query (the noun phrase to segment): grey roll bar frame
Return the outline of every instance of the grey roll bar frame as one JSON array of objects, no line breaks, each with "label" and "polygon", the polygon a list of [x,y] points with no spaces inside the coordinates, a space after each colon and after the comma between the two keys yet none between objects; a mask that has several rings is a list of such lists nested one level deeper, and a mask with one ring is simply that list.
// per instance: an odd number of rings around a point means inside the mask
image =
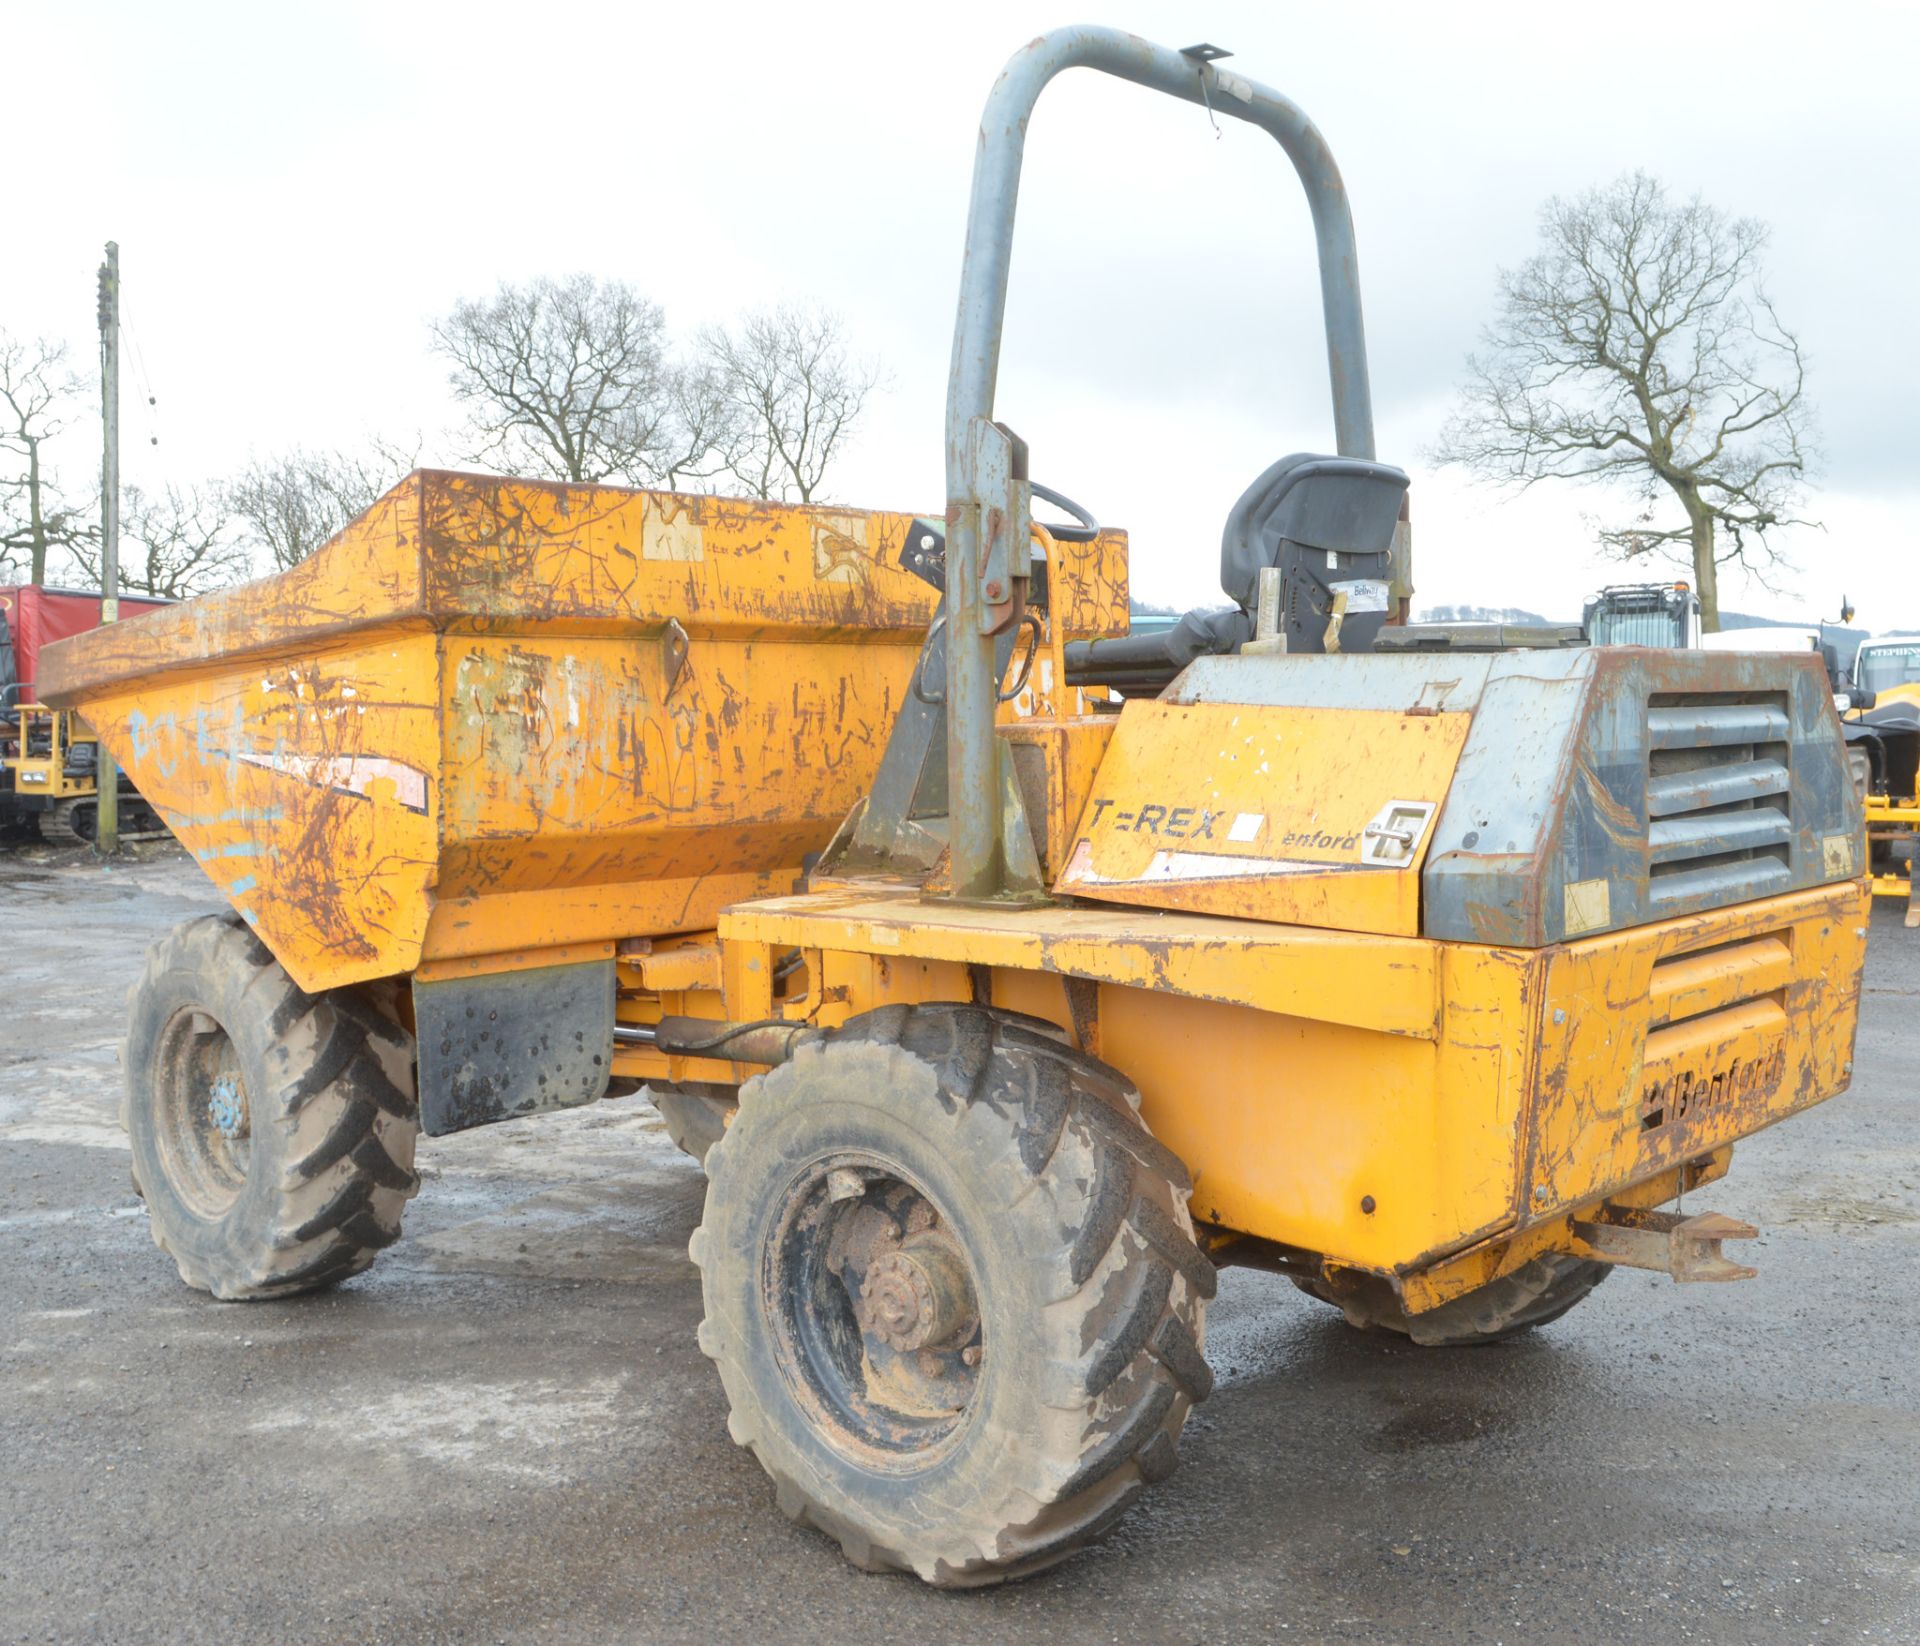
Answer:
[{"label": "grey roll bar frame", "polygon": [[948,648],[947,739],[951,897],[969,902],[1033,897],[1042,891],[1017,792],[995,731],[995,635],[1017,620],[1028,551],[1031,501],[1023,445],[992,420],[1018,192],[1027,125],[1042,89],[1065,68],[1091,68],[1255,125],[1275,138],[1290,159],[1308,198],[1315,230],[1338,455],[1372,459],[1375,451],[1356,245],[1344,184],[1326,141],[1300,108],[1271,89],[1219,68],[1208,54],[1173,50],[1108,27],[1073,26],[1038,36],[1010,60],[989,96],[982,120],[971,192],[946,410]]}]

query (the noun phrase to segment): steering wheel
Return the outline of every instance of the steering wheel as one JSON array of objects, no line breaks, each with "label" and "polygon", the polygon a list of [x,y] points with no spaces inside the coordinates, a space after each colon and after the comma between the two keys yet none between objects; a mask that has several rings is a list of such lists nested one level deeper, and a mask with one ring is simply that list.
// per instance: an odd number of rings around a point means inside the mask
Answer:
[{"label": "steering wheel", "polygon": [[1030,482],[1030,489],[1033,497],[1051,504],[1074,517],[1080,524],[1072,526],[1042,524],[1053,538],[1061,542],[1084,543],[1094,541],[1101,528],[1090,511],[1059,492],[1038,482]]}]

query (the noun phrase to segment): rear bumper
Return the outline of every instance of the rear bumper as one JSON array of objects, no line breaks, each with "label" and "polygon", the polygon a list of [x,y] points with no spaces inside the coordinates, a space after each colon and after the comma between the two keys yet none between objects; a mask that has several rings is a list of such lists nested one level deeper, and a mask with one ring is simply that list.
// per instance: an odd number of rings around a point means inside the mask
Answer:
[{"label": "rear bumper", "polygon": [[1566,946],[1546,959],[1535,1078],[1521,1179],[1520,1228],[1565,1213],[1707,1155],[1844,1090],[1851,1077],[1870,894],[1866,882],[1848,882]]},{"label": "rear bumper", "polygon": [[[1591,940],[1540,955],[1536,982],[1540,1006],[1511,1223],[1451,1252],[1435,1252],[1391,1275],[1409,1311],[1429,1311],[1550,1251],[1615,1260],[1590,1244],[1590,1220],[1633,1223],[1635,1211],[1662,1205],[1726,1175],[1736,1141],[1845,1090],[1851,1076],[1871,892],[1860,880]],[[1731,1278],[1730,1274],[1679,1274],[1675,1278]]]}]

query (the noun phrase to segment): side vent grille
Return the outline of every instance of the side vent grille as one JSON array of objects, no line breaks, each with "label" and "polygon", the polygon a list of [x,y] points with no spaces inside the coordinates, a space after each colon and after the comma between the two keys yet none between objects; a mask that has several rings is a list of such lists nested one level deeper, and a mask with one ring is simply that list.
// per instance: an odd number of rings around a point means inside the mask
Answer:
[{"label": "side vent grille", "polygon": [[[1782,1046],[1786,1031],[1785,996],[1793,972],[1792,933],[1770,933],[1660,959],[1653,968],[1650,983],[1651,1021],[1642,1059],[1645,1075],[1640,1120],[1642,1131],[1678,1130],[1687,1121],[1710,1124],[1754,1096],[1776,1088],[1784,1069]],[[1730,1055],[1729,1046],[1745,1042],[1741,1055]]]},{"label": "side vent grille", "polygon": [[1724,694],[1673,694],[1652,695],[1647,714],[1649,765],[1646,788],[1651,901],[1656,910],[1715,906],[1757,898],[1791,885],[1790,729],[1784,693]]}]

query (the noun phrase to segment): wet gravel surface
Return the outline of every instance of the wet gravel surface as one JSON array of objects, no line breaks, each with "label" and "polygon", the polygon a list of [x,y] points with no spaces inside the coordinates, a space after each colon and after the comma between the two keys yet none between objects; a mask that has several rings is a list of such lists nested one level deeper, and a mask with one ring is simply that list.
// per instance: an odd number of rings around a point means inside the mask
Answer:
[{"label": "wet gravel surface", "polygon": [[427,1180],[402,1240],[369,1274],[317,1300],[222,1306],[184,1288],[149,1237],[116,1121],[122,1005],[146,942],[177,920],[216,906],[198,870],[170,848],[113,869],[39,849],[0,855],[0,1641],[703,1641],[1634,1642],[1920,1641],[1920,1194],[1920,936],[1877,912],[1854,1092],[1747,1145],[1704,1203],[1761,1224],[1756,1282],[1687,1288],[1623,1272],[1556,1327],[1498,1349],[1428,1352],[1360,1336],[1279,1278],[1230,1272],[1209,1325],[1219,1390],[1188,1427],[1181,1468],[1104,1545],[1050,1576],[957,1597],[851,1571],[828,1542],[781,1519],[757,1465],[728,1441],[718,1382],[695,1346],[698,1280],[684,1253],[705,1185],[640,1099],[423,1144]]}]

